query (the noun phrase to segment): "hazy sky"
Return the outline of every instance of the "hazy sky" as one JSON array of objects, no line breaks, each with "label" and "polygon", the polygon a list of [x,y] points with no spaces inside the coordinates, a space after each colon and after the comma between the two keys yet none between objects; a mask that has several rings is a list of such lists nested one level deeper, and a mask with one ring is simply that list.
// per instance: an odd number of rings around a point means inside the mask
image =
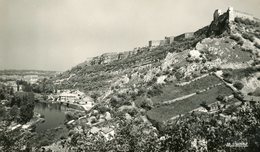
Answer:
[{"label": "hazy sky", "polygon": [[162,39],[166,36],[177,35],[186,32],[194,31],[210,23],[215,9],[219,8],[225,11],[231,5],[235,9],[250,13],[260,18],[260,0],[0,0],[0,69],[29,69],[56,70],[61,71],[66,70],[79,63],[83,62],[86,58],[96,56],[106,52],[128,51],[135,47],[147,45],[149,39]]}]

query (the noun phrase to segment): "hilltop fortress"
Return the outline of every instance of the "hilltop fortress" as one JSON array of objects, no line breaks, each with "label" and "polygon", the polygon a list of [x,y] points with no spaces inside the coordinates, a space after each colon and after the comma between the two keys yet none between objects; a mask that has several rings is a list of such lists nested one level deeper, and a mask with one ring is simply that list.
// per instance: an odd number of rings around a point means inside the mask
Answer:
[{"label": "hilltop fortress", "polygon": [[[211,25],[220,21],[224,21],[228,20],[229,23],[234,21],[236,19],[234,18],[239,18],[252,20],[256,20],[256,18],[254,18],[252,14],[250,14],[236,10],[233,9],[233,7],[229,7],[227,11],[224,13],[219,9],[215,10],[214,14],[213,15],[213,20]],[[185,39],[193,38],[196,34],[196,32],[187,32],[189,33],[184,33],[180,35],[176,36],[172,36],[168,37],[166,36],[164,40],[151,40],[148,42],[148,46],[151,47],[163,46],[168,45],[174,42],[175,41],[181,41]]]},{"label": "hilltop fortress", "polygon": [[213,20],[210,25],[198,30],[195,32],[189,32],[185,33],[175,36],[167,36],[162,40],[149,40],[148,42],[148,46],[144,47],[139,47],[132,49],[134,50],[124,52],[116,53],[107,53],[103,54],[100,56],[94,57],[83,64],[92,65],[101,64],[105,64],[109,63],[113,61],[125,59],[131,57],[140,52],[149,51],[155,49],[160,46],[165,46],[170,45],[174,42],[183,41],[186,39],[192,39],[203,34],[204,34],[208,37],[212,35],[219,35],[226,31],[229,32],[233,29],[230,23],[234,22],[235,18],[239,18],[253,20],[258,20],[259,22],[259,19],[253,17],[253,15],[239,11],[235,10],[231,7],[229,7],[227,11],[223,13],[220,9],[215,10],[213,14]]}]

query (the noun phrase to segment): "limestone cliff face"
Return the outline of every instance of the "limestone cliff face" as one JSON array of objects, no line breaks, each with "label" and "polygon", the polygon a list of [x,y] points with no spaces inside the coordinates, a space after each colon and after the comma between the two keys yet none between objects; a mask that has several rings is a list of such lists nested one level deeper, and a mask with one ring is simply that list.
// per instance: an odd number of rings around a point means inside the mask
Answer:
[{"label": "limestone cliff face", "polygon": [[90,66],[92,65],[107,64],[111,62],[125,59],[131,57],[135,55],[139,52],[142,51],[147,50],[147,48],[145,47],[141,48],[136,48],[132,51],[119,52],[115,53],[106,53],[99,56],[94,57],[89,59],[85,62],[79,65],[86,65]]}]

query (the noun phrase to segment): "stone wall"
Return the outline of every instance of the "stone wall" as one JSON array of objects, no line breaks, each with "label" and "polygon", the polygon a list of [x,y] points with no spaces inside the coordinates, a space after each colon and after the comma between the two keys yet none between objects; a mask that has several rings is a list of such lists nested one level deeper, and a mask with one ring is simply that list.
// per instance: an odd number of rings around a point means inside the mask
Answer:
[{"label": "stone wall", "polygon": [[160,46],[164,46],[169,44],[167,39],[163,39],[165,40],[160,40]]},{"label": "stone wall", "polygon": [[162,40],[150,40],[149,43],[149,47],[155,47],[160,45],[161,41]]},{"label": "stone wall", "polygon": [[192,32],[188,32],[190,33],[184,33],[178,36],[174,37],[174,41],[179,41],[184,39],[193,38],[194,37],[194,33]]},{"label": "stone wall", "polygon": [[174,40],[174,36],[169,36],[171,37],[165,37],[165,41],[166,39],[167,44],[171,44]]}]

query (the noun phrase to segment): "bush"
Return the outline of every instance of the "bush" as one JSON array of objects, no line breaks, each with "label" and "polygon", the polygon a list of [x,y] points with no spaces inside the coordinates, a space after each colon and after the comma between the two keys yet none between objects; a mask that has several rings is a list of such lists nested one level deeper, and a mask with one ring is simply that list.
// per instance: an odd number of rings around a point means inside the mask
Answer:
[{"label": "bush", "polygon": [[201,106],[207,110],[208,111],[210,111],[211,108],[207,105],[205,101],[204,101],[199,105]]},{"label": "bush", "polygon": [[259,27],[260,25],[260,23],[249,19],[245,19],[237,17],[235,18],[235,22],[240,23],[247,25],[251,25],[255,27]]},{"label": "bush", "polygon": [[255,42],[254,46],[259,49],[260,49],[260,44],[256,43]]},{"label": "bush", "polygon": [[161,88],[159,87],[161,86],[155,85],[151,88],[153,89],[150,89],[147,93],[148,95],[152,97],[158,95],[160,95],[162,92]]},{"label": "bush", "polygon": [[140,106],[140,107],[146,110],[147,110],[147,111],[152,109],[153,105],[152,101],[146,98],[145,98],[141,101]]},{"label": "bush", "polygon": [[229,71],[224,71],[223,76],[225,78],[230,78],[232,75],[233,74]]},{"label": "bush", "polygon": [[236,35],[232,35],[231,34],[230,39],[236,40],[234,41],[238,41],[242,39],[238,36]]},{"label": "bush", "polygon": [[12,120],[16,120],[19,114],[19,109],[17,105],[16,105],[12,106],[12,107],[9,112],[11,119]]},{"label": "bush", "polygon": [[245,86],[240,82],[235,82],[233,86],[239,90],[240,90]]},{"label": "bush", "polygon": [[244,33],[243,32],[242,37],[251,41],[252,42],[254,42],[254,36],[250,34]]},{"label": "bush", "polygon": [[97,109],[101,114],[106,114],[104,113],[110,110],[110,109],[103,105],[99,105]]},{"label": "bush", "polygon": [[238,45],[242,46],[244,43],[244,41],[242,39],[238,41]]},{"label": "bush", "polygon": [[216,99],[220,101],[224,101],[225,96],[223,95],[219,95]]}]

